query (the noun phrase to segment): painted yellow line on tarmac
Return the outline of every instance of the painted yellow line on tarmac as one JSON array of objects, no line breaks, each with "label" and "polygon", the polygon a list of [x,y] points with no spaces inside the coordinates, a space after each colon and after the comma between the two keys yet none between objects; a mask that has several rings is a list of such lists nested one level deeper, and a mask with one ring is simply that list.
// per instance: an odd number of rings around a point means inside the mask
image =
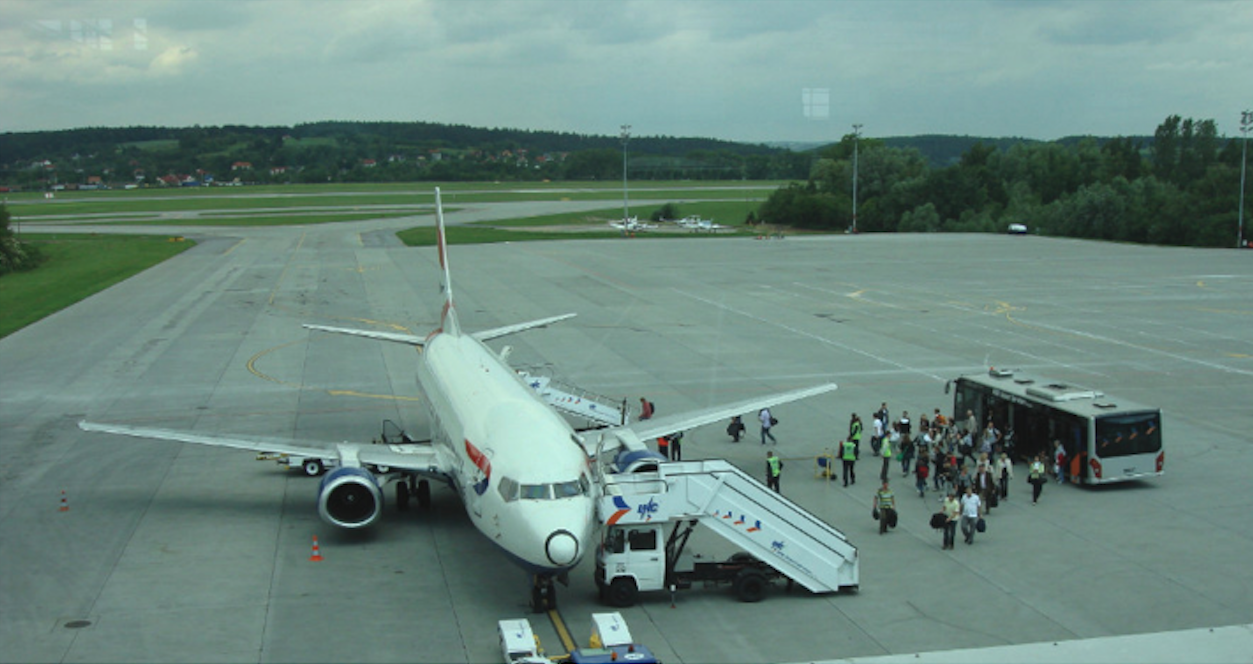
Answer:
[{"label": "painted yellow line on tarmac", "polygon": [[567,653],[571,652],[577,648],[577,644],[571,636],[559,611],[555,609],[548,610],[548,615],[557,633],[560,640]]},{"label": "painted yellow line on tarmac", "polygon": [[303,343],[303,341],[298,340],[260,351],[252,356],[246,363],[246,367],[250,373],[260,378],[278,384],[302,389],[302,385],[283,380],[260,371],[256,366],[257,361],[268,354],[299,343]]},{"label": "painted yellow line on tarmac", "polygon": [[338,390],[328,389],[324,391],[329,395],[334,396],[347,396],[363,398],[413,402],[419,402],[422,398],[394,395],[377,394],[360,392],[355,390]]}]

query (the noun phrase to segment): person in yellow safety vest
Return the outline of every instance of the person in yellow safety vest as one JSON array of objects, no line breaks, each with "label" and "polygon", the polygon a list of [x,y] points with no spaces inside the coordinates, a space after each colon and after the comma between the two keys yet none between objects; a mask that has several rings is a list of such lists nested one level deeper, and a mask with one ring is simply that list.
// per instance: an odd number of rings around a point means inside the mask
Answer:
[{"label": "person in yellow safety vest", "polygon": [[768,451],[766,461],[766,472],[767,486],[777,492],[775,493],[780,493],[780,478],[783,465],[782,460],[774,455],[772,451]]},{"label": "person in yellow safety vest", "polygon": [[856,446],[858,455],[859,457],[860,445],[860,441],[862,436],[863,426],[862,422],[857,414],[851,414],[848,439],[854,442]]},{"label": "person in yellow safety vest", "polygon": [[845,440],[842,444],[843,486],[847,487],[851,483],[855,484],[855,470],[854,466],[857,458],[857,443],[852,440]]},{"label": "person in yellow safety vest", "polygon": [[889,436],[883,436],[880,452],[882,459],[882,468],[880,476],[881,481],[886,481],[890,463],[893,453],[891,442]]}]

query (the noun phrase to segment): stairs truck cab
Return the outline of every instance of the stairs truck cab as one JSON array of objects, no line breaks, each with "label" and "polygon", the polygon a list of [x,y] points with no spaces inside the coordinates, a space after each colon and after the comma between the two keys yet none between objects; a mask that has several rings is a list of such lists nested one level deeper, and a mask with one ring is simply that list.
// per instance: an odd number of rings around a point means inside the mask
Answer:
[{"label": "stairs truck cab", "polygon": [[[640,592],[687,589],[695,582],[730,584],[740,601],[759,602],[772,581],[783,578],[819,593],[855,590],[858,586],[858,550],[837,530],[724,460],[658,462],[656,471],[605,475],[605,493],[598,507],[604,535],[597,552],[595,578],[602,600],[616,607],[633,606]],[[684,552],[689,536],[699,523],[743,550],[725,561],[698,561]]]}]

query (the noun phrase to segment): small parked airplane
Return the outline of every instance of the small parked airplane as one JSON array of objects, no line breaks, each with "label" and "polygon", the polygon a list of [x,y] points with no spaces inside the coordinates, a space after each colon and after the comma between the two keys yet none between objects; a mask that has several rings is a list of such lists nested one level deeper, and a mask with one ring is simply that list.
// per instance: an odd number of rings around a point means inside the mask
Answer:
[{"label": "small parked airplane", "polygon": [[682,219],[676,220],[675,223],[684,228],[694,231],[715,231],[729,228],[729,227],[715,223],[711,220],[703,219],[697,216],[689,216]]},{"label": "small parked airplane", "polygon": [[653,224],[639,221],[637,217],[632,216],[623,220],[616,220],[608,222],[608,225],[616,229],[627,231],[634,231],[649,230],[657,227]]},{"label": "small parked airplane", "polygon": [[436,188],[438,244],[444,302],[440,325],[424,338],[406,334],[311,325],[305,328],[409,345],[417,349],[417,377],[429,410],[430,442],[387,445],[344,443],[326,446],[266,438],[243,439],[123,425],[80,422],[82,430],[332,460],[334,468],[322,478],[317,494],[317,511],[326,522],[342,528],[361,528],[375,523],[383,513],[383,486],[395,480],[397,503],[403,505],[415,494],[422,506],[430,501],[430,479],[445,482],[459,495],[474,526],[508,558],[531,574],[532,603],[538,611],[555,606],[554,580],[563,578],[594,547],[595,513],[603,461],[612,459],[619,468],[659,460],[641,441],[828,392],[837,386],[826,384],[604,429],[595,441],[579,433],[507,364],[507,351],[498,354],[483,342],[573,317],[568,314],[472,333],[463,332],[454,307],[440,194]]}]

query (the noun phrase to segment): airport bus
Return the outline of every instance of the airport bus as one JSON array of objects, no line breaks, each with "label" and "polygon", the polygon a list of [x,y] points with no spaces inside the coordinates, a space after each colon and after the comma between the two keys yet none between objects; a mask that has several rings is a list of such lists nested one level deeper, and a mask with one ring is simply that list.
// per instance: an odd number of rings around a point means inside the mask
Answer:
[{"label": "airport bus", "polygon": [[1055,442],[1060,440],[1066,452],[1066,475],[1077,483],[1097,484],[1160,476],[1163,472],[1164,458],[1161,409],[1111,397],[1095,390],[1009,371],[992,369],[985,374],[964,375],[946,385],[946,392],[953,391],[955,421],[959,427],[968,419],[968,412],[973,413],[982,428],[990,417],[1003,436],[1009,436],[1008,445],[1014,458],[1028,460],[1043,451],[1051,469]]}]

